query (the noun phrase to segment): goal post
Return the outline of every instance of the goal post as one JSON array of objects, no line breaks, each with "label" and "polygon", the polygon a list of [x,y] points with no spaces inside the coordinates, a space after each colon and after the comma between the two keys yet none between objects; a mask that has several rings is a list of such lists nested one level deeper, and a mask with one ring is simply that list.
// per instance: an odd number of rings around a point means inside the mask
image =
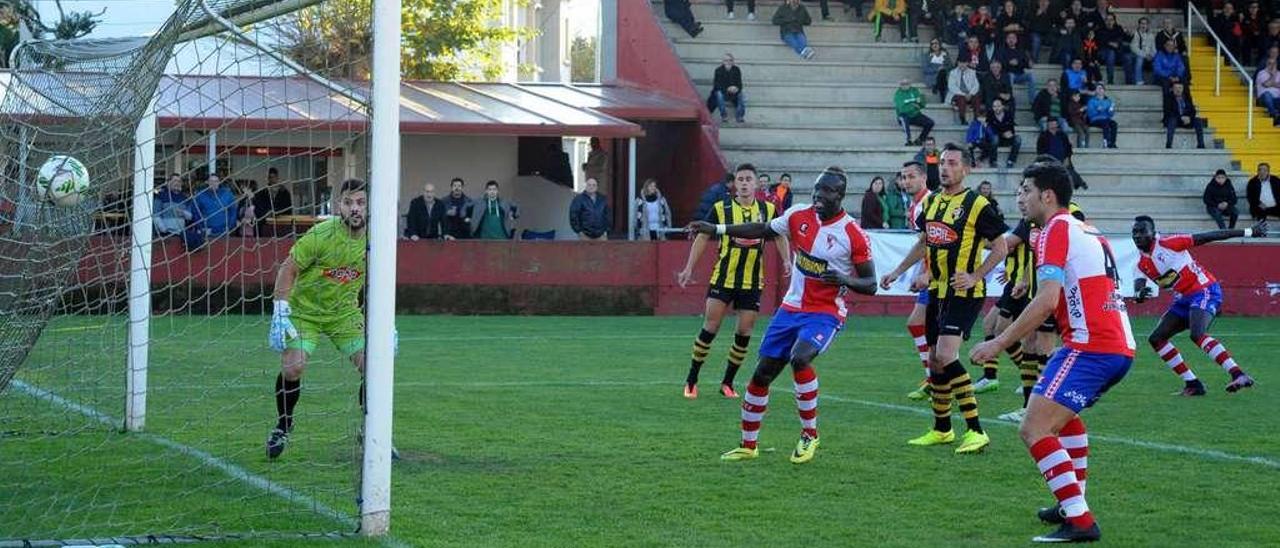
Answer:
[{"label": "goal post", "polygon": [[132,433],[142,431],[145,425],[149,358],[151,307],[151,274],[153,231],[152,191],[154,184],[156,132],[156,100],[152,97],[135,131],[134,156],[134,176],[132,192],[130,257],[128,295],[128,333],[126,386],[124,428]]}]

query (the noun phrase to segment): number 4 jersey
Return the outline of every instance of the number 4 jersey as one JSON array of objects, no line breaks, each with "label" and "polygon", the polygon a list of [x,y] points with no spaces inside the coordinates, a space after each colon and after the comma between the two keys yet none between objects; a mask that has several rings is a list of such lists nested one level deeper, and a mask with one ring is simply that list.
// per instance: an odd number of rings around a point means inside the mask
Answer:
[{"label": "number 4 jersey", "polygon": [[844,321],[848,313],[844,299],[847,288],[825,283],[821,278],[824,271],[829,270],[848,276],[854,276],[854,265],[871,261],[870,240],[851,216],[843,212],[830,220],[823,222],[812,205],[796,205],[768,224],[774,232],[788,237],[792,246],[794,261],[789,288],[782,305],[783,309],[794,312],[821,313],[830,314]]},{"label": "number 4 jersey", "polygon": [[1059,280],[1062,284],[1062,294],[1055,313],[1064,344],[1067,348],[1088,352],[1134,356],[1135,344],[1124,303],[1118,291],[1118,275],[1115,260],[1108,243],[1101,234],[1063,209],[1053,216],[1042,231],[1037,246],[1037,269],[1040,281]]}]

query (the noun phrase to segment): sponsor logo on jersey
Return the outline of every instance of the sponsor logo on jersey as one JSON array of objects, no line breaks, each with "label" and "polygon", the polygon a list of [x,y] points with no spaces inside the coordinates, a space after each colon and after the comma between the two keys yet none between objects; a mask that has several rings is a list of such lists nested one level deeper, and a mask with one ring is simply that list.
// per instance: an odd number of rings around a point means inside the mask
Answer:
[{"label": "sponsor logo on jersey", "polygon": [[937,221],[928,221],[925,226],[926,242],[932,246],[939,247],[950,246],[958,241],[958,235],[955,230],[945,223]]},{"label": "sponsor logo on jersey", "polygon": [[796,254],[795,265],[796,269],[807,277],[818,278],[827,270],[828,261],[814,257],[803,250],[797,250]]},{"label": "sponsor logo on jersey", "polygon": [[810,227],[809,222],[801,222],[798,229],[799,234],[803,235],[807,235],[809,231]]},{"label": "sponsor logo on jersey", "polygon": [[327,278],[339,284],[346,284],[359,279],[361,276],[361,272],[355,269],[348,267],[337,267],[323,270],[323,275]]},{"label": "sponsor logo on jersey", "polygon": [[1158,278],[1155,280],[1158,285],[1163,288],[1170,288],[1176,285],[1180,277],[1179,272],[1174,270],[1168,270]]},{"label": "sponsor logo on jersey", "polygon": [[731,240],[736,246],[749,248],[758,246],[763,240],[761,239],[756,239],[740,238],[736,237],[731,239]]}]

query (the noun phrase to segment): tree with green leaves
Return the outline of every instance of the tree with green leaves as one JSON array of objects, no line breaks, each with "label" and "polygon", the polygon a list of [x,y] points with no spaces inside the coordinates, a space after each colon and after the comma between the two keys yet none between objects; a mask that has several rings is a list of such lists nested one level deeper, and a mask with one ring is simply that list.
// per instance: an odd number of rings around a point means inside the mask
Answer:
[{"label": "tree with green leaves", "polygon": [[570,52],[571,70],[571,81],[588,83],[597,81],[597,38],[578,36],[573,39]]},{"label": "tree with green leaves", "polygon": [[11,0],[7,2],[0,1],[0,7],[6,5],[10,8],[12,16],[16,16],[32,33],[35,38],[40,39],[50,38],[61,40],[69,40],[83,37],[89,34],[97,27],[106,11],[106,7],[97,12],[87,11],[76,11],[68,12],[63,9],[62,0],[53,0],[59,15],[58,21],[51,27],[42,20],[38,11],[30,0]]},{"label": "tree with green leaves", "polygon": [[[402,0],[402,26],[401,69],[404,78],[434,80],[497,79],[503,72],[502,48],[524,36],[524,31],[500,24],[503,18],[503,0]],[[309,69],[328,76],[367,80],[370,74],[370,54],[372,50],[371,7],[369,0],[328,0],[295,13],[281,31],[281,41],[292,58]]]}]

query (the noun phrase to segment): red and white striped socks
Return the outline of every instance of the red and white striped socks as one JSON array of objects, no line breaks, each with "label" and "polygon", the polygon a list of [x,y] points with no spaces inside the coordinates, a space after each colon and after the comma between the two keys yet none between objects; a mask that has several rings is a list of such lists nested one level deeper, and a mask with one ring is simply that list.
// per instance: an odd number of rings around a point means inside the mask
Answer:
[{"label": "red and white striped socks", "polygon": [[1071,458],[1074,470],[1082,495],[1087,491],[1086,487],[1089,449],[1088,444],[1088,438],[1085,426],[1080,417],[1076,416],[1060,430],[1058,438],[1062,446]]},{"label": "red and white striped socks", "polygon": [[1193,340],[1210,358],[1214,360],[1227,372],[1234,378],[1244,373],[1240,367],[1236,364],[1231,355],[1224,345],[1211,336],[1205,334]]},{"label": "red and white striped socks", "polygon": [[818,388],[818,382],[815,369],[811,366],[793,372],[795,398],[803,434],[811,439],[818,438],[817,424]]},{"label": "red and white striped socks", "polygon": [[755,450],[762,420],[767,408],[769,397],[769,387],[756,385],[753,381],[748,383],[743,399],[741,415],[742,447]]},{"label": "red and white striped socks", "polygon": [[924,325],[912,325],[908,324],[907,328],[913,340],[923,367],[923,374],[926,382],[930,375],[928,364],[930,351],[926,336],[926,329]]},{"label": "red and white striped socks", "polygon": [[1071,456],[1064,448],[1058,437],[1048,436],[1038,441],[1030,447],[1030,452],[1050,489],[1059,503],[1068,522],[1078,528],[1088,528],[1094,525],[1095,521],[1086,503],[1082,487],[1077,477]]},{"label": "red and white striped socks", "polygon": [[1151,342],[1152,347],[1160,357],[1174,373],[1180,376],[1182,380],[1189,382],[1196,380],[1196,376],[1184,362],[1180,353],[1177,349],[1170,341],[1164,340],[1160,340]]}]

